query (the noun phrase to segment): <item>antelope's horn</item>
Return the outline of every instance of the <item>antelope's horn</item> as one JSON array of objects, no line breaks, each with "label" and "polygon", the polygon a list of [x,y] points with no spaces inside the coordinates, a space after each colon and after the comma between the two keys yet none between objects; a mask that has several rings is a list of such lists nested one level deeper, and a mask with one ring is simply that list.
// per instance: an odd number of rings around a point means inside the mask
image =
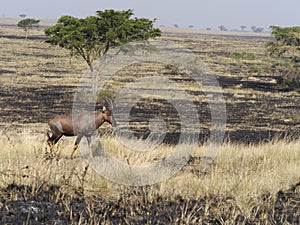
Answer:
[{"label": "antelope's horn", "polygon": [[112,102],[108,97],[104,96],[103,98],[105,101],[108,107],[108,109],[112,110],[113,109],[113,105]]}]

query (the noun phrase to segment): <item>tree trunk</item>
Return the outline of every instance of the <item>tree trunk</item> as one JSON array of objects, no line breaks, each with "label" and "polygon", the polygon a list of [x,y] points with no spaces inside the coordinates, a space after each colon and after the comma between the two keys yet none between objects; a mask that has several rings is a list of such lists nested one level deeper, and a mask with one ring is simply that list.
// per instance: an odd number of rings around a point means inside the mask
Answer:
[{"label": "tree trunk", "polygon": [[95,95],[97,91],[98,86],[97,83],[97,76],[95,72],[94,73],[94,69],[92,65],[90,64],[89,63],[90,72],[91,70],[92,85],[92,93]]}]

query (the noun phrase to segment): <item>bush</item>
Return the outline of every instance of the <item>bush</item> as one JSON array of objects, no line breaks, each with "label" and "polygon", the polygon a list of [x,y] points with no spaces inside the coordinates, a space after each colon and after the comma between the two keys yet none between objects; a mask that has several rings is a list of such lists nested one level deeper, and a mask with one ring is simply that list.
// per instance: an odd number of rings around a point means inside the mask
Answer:
[{"label": "bush", "polygon": [[293,74],[288,74],[284,75],[281,83],[288,86],[288,87],[293,89],[294,90],[300,91],[300,74],[296,74],[292,73]]},{"label": "bush", "polygon": [[251,53],[243,52],[234,52],[232,53],[231,53],[230,57],[237,60],[243,59],[248,60],[255,60],[256,58],[255,54]]},{"label": "bush", "polygon": [[263,72],[263,68],[260,66],[255,65],[250,67],[250,71],[253,73],[259,73]]},{"label": "bush", "polygon": [[299,72],[300,64],[300,26],[294,27],[287,27],[271,26],[272,32],[273,37],[274,35],[275,41],[267,42],[266,49],[270,56],[277,57],[285,60],[284,62],[280,62],[275,64],[275,66],[286,67],[284,72],[282,76],[281,84],[287,85],[288,87],[299,91],[300,87],[300,76]]}]

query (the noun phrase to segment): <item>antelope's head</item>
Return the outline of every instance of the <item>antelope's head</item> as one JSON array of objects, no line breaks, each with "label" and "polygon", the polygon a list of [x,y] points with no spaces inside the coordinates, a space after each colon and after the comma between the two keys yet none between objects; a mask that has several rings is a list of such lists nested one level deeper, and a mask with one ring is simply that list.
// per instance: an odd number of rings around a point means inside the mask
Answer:
[{"label": "antelope's head", "polygon": [[103,97],[104,101],[105,101],[105,105],[102,107],[102,111],[104,118],[105,121],[109,123],[114,127],[118,126],[117,125],[113,115],[113,105],[111,100],[107,97]]}]

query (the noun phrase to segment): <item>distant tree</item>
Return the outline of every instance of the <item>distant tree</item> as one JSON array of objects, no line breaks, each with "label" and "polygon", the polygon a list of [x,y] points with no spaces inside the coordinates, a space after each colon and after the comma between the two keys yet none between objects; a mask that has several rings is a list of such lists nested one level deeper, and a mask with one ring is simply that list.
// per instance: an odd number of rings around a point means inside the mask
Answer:
[{"label": "distant tree", "polygon": [[25,31],[25,38],[27,39],[29,33],[29,29],[30,31],[31,29],[39,27],[39,24],[40,20],[38,20],[30,18],[25,18],[27,19],[24,19],[18,22],[17,26],[21,28]]},{"label": "distant tree", "polygon": [[189,25],[189,28],[194,28],[194,25]]},{"label": "distant tree", "polygon": [[174,24],[175,29],[176,28],[179,28],[179,25],[178,24]]},{"label": "distant tree", "polygon": [[20,14],[19,17],[22,18],[26,18],[28,16],[25,14]]},{"label": "distant tree", "polygon": [[263,32],[264,28],[262,27],[257,27],[256,30],[257,33],[259,33]]},{"label": "distant tree", "polygon": [[256,30],[256,26],[251,26],[251,29],[254,33]]},{"label": "distant tree", "polygon": [[262,32],[262,31],[265,29],[261,27],[251,26],[252,31],[258,33]]},{"label": "distant tree", "polygon": [[93,93],[96,93],[96,84],[97,78],[94,72],[93,63],[96,58],[103,56],[107,53],[110,48],[116,47],[134,41],[147,40],[161,35],[161,31],[157,28],[152,27],[155,20],[151,20],[144,18],[130,18],[133,14],[132,10],[117,11],[113,10],[107,10],[103,11],[97,11],[95,16],[91,16],[84,18],[77,18],[70,16],[62,16],[58,21],[56,25],[45,30],[45,33],[48,39],[46,42],[52,45],[57,45],[70,51],[70,56],[79,55],[85,60],[89,67],[91,72]]},{"label": "distant tree", "polygon": [[244,32],[247,27],[247,26],[242,25],[241,27],[240,25],[241,30]]},{"label": "distant tree", "polygon": [[222,31],[227,31],[228,30],[224,25],[220,25],[218,28]]}]

